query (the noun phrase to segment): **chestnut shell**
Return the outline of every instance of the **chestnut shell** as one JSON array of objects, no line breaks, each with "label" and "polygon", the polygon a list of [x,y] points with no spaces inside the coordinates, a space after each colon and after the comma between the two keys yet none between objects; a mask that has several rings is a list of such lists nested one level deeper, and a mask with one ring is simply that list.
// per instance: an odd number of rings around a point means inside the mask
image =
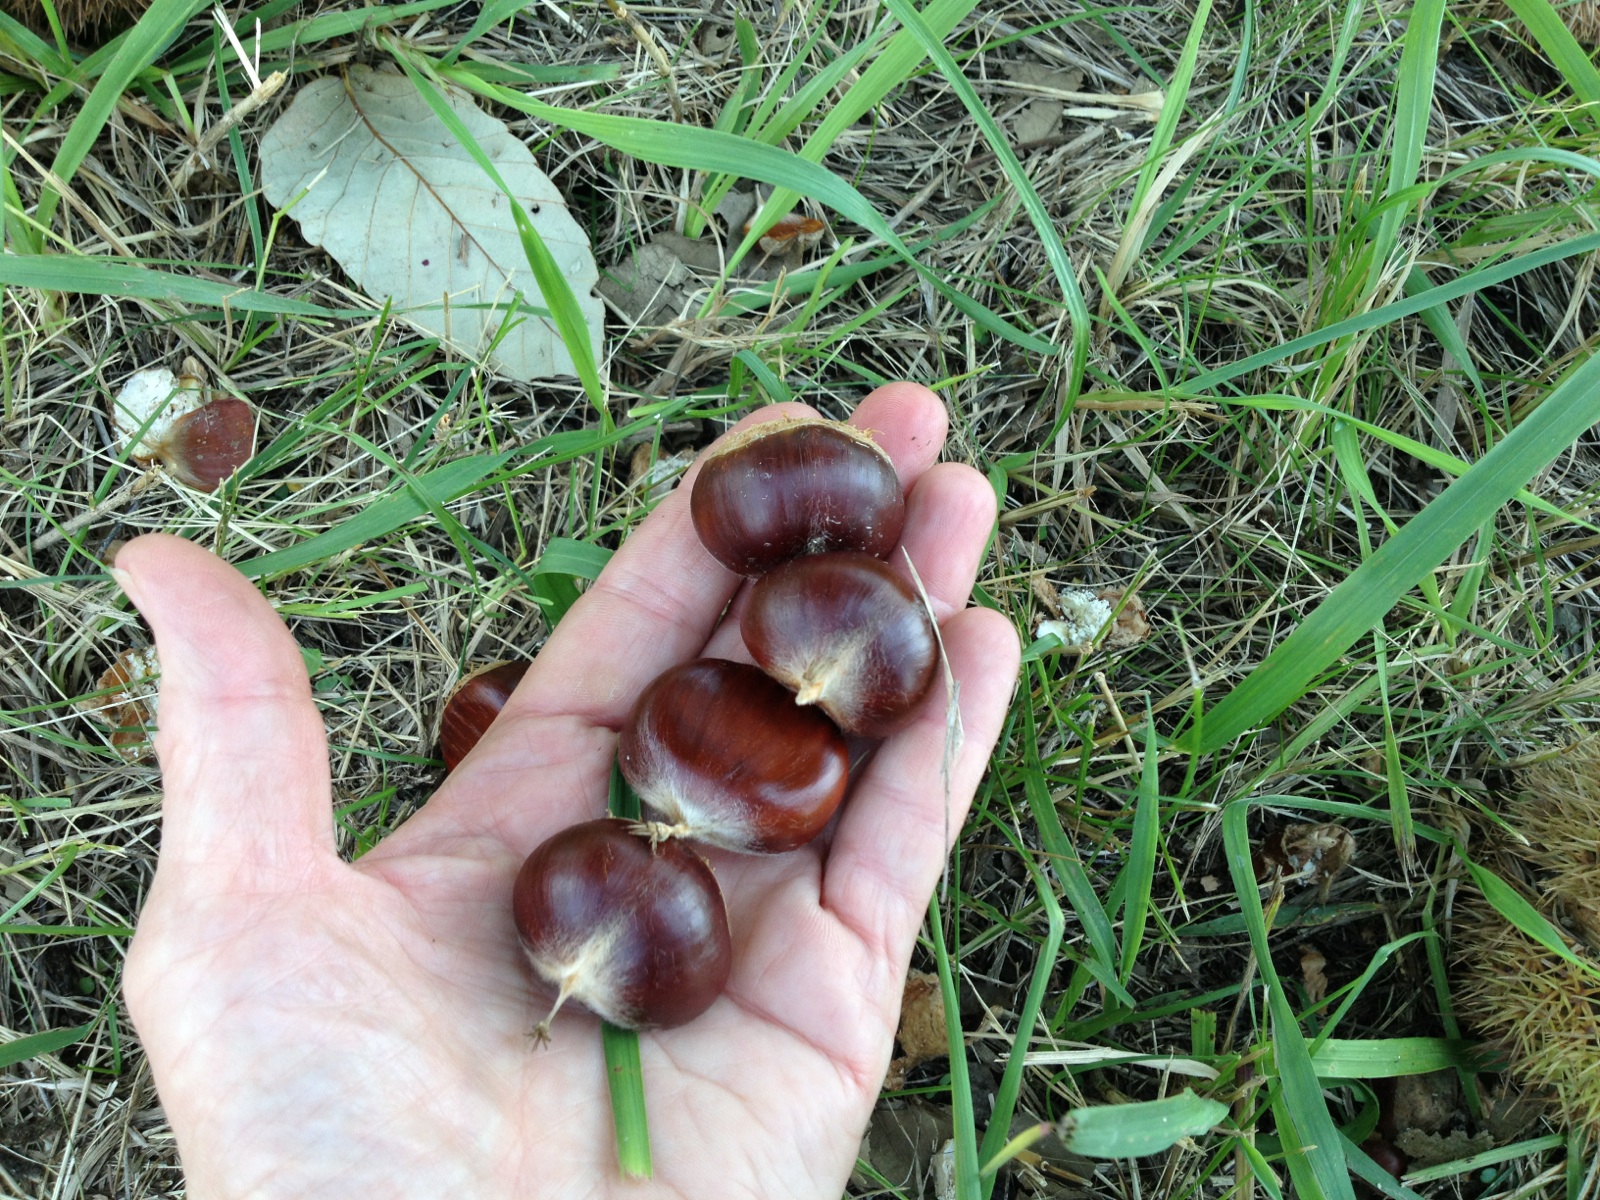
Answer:
[{"label": "chestnut shell", "polygon": [[803,845],[821,831],[842,801],[848,780],[848,752],[842,733],[820,712],[795,706],[792,695],[754,666],[717,659],[701,659],[670,669],[645,688],[619,737],[618,760],[622,773],[644,803],[668,827],[658,833],[693,838],[734,852],[781,853]]},{"label": "chestnut shell", "polygon": [[246,403],[232,396],[222,396],[179,418],[158,447],[158,456],[173,474],[189,486],[201,491],[212,492],[251,457],[254,451],[255,415]]},{"label": "chestnut shell", "polygon": [[623,819],[605,818],[573,826],[544,841],[524,862],[513,885],[513,916],[530,962],[540,978],[586,1009],[620,1027],[634,1029],[672,1028],[694,1019],[712,1004],[730,977],[732,949],[724,899],[709,865],[684,843],[668,842],[654,848]]},{"label": "chestnut shell", "polygon": [[530,665],[526,660],[489,664],[476,669],[460,681],[447,700],[441,719],[440,748],[447,769],[453,770],[474,747],[498,715]]},{"label": "chestnut shell", "polygon": [[905,498],[892,462],[870,437],[846,425],[815,418],[765,422],[736,435],[704,460],[691,494],[691,519],[704,546],[721,564],[744,576],[757,576],[794,557],[834,550],[859,550],[882,558],[897,544],[905,516]]},{"label": "chestnut shell", "polygon": [[884,562],[860,553],[833,553],[797,559],[775,569],[753,584],[740,627],[748,652],[767,673],[795,693],[801,704],[817,703],[845,732],[881,738],[902,724],[929,690],[937,664],[937,644],[932,621],[917,592]]}]

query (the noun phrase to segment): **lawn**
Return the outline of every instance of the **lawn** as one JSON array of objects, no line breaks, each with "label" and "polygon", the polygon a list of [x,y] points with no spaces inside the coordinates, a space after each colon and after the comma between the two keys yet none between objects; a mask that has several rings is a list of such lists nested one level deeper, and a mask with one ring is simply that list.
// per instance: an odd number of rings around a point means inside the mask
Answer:
[{"label": "lawn", "polygon": [[[419,808],[444,776],[436,739],[444,698],[474,664],[529,654],[699,450],[747,411],[790,398],[842,418],[878,383],[908,378],[935,389],[951,414],[946,456],[982,471],[1001,504],[973,600],[1008,615],[1025,645],[1022,683],[914,959],[901,1052],[864,1145],[851,1195],[1192,1197],[1593,1195],[1600,1080],[1600,750],[1586,740],[1600,713],[1592,584],[1600,554],[1600,76],[1594,0],[1232,1],[745,5],[236,3],[161,0],[102,22],[96,3],[0,4],[0,800],[0,1194],[42,1198],[180,1195],[176,1153],[118,991],[126,947],[155,866],[162,781],[139,736],[111,740],[102,673],[149,636],[104,567],[118,542],[157,529],[199,541],[248,573],[294,630],[330,737],[340,851],[359,857]],[[533,380],[404,318],[312,239],[262,167],[265,134],[312,80],[402,70],[434,112],[463,97],[509,128],[560,192],[599,264],[605,328],[586,344],[584,304],[526,227],[506,225],[542,286],[566,374]],[[135,459],[112,405],[130,375],[185,368],[255,412],[255,452],[213,492]],[[1099,1156],[1085,1109],[1178,1096],[1185,1088],[1227,1106],[1226,1120],[1146,1154]],[[995,1173],[975,1174],[1010,1137],[1050,1124]],[[803,234],[762,247],[758,234],[790,212]],[[377,207],[366,234],[388,238],[403,217]]]}]

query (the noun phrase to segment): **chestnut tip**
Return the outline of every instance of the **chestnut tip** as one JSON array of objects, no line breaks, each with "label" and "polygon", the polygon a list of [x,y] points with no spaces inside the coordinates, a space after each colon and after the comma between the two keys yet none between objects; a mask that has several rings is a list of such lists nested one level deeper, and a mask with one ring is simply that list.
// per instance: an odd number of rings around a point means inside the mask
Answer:
[{"label": "chestnut tip", "polygon": [[521,865],[512,889],[512,912],[523,949],[535,976],[556,993],[553,1005],[532,1034],[549,1038],[551,1022],[568,1001],[617,1026],[637,1030],[675,1027],[696,1018],[720,996],[731,969],[732,948],[724,900],[711,868],[690,846],[674,841],[652,850],[621,818],[602,818],[566,828],[539,845]]},{"label": "chestnut tip", "polygon": [[797,707],[790,692],[755,666],[721,659],[699,659],[667,670],[644,690],[618,737],[618,766],[654,821],[684,837],[737,853],[775,854],[797,849],[822,831],[842,801],[848,784],[849,752],[842,733],[819,709]]},{"label": "chestnut tip", "polygon": [[774,569],[753,584],[741,620],[741,635],[752,658],[768,675],[793,692],[797,705],[815,705],[847,733],[881,739],[905,725],[930,690],[936,673],[939,649],[934,621],[923,596],[885,562],[859,552],[840,552],[795,559]]},{"label": "chestnut tip", "polygon": [[648,840],[653,854],[657,852],[662,844],[668,841],[693,837],[695,832],[692,826],[681,822],[676,823],[661,821],[639,821],[629,826],[629,832]]}]

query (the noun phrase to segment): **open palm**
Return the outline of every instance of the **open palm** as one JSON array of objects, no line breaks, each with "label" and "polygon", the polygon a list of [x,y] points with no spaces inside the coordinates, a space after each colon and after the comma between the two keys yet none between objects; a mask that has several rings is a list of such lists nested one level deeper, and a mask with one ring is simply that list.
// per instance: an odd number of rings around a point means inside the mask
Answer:
[{"label": "open palm", "polygon": [[218,559],[174,537],[140,537],[117,555],[116,574],[153,629],[163,668],[158,749],[166,787],[159,868],[129,956],[125,993],[184,1159],[190,1197],[530,1197],[539,1196],[838,1197],[888,1062],[906,964],[935,879],[995,740],[1018,660],[1014,631],[994,613],[963,609],[994,514],[992,491],[967,467],[934,464],[946,429],[942,406],[923,388],[894,384],[868,397],[853,420],[875,432],[911,490],[904,542],[939,615],[966,731],[944,793],[944,687],[858,771],[844,813],[823,844],[773,858],[709,854],[728,905],[735,957],[729,988],[704,1015],[683,1028],[640,1036],[656,1170],[653,1184],[619,1183],[596,1021],[564,1010],[549,1049],[533,1050],[527,1033],[542,1014],[509,914],[512,877],[527,852],[558,829],[602,814],[617,730],[640,690],[667,666],[704,654],[744,657],[736,626],[717,626],[740,583],[699,548],[681,487],[644,522],[552,636],[491,732],[418,814],[353,866],[335,855],[326,741],[301,660],[285,627],[251,585]]}]

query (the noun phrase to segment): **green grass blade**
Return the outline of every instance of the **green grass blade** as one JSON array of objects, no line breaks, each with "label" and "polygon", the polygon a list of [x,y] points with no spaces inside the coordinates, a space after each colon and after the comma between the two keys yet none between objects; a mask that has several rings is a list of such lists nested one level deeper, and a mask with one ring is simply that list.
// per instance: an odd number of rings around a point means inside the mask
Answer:
[{"label": "green grass blade", "polygon": [[[902,29],[873,57],[870,65],[830,109],[798,152],[800,158],[819,163],[840,136],[880,102],[892,90],[904,84],[925,56],[921,47],[910,30]],[[941,42],[976,6],[976,0],[933,0],[919,12],[924,26]],[[805,190],[784,186],[777,187],[752,220],[753,227],[760,229],[786,215]],[[739,263],[755,240],[748,238],[730,259],[730,270]]]},{"label": "green grass blade", "polygon": [[1200,0],[1171,78],[1165,90],[1161,109],[1131,197],[1121,239],[1108,268],[1101,317],[1107,316],[1106,304],[1121,294],[1123,285],[1134,258],[1143,248],[1157,196],[1157,185],[1179,121],[1186,108],[1189,92],[1211,6],[1210,0]]},{"label": "green grass blade", "polygon": [[954,1200],[980,1200],[979,1176],[975,1121],[965,1043],[951,957],[947,949],[937,893],[930,902],[928,918],[944,1010],[949,1053],[950,1094],[953,1113],[953,1137],[955,1145]]},{"label": "green grass blade", "polygon": [[1304,694],[1308,685],[1385,615],[1399,599],[1468,538],[1540,470],[1600,419],[1600,354],[1589,358],[1567,376],[1534,412],[1358,567],[1244,680],[1207,713],[1196,751],[1213,752],[1275,715]]},{"label": "green grass blade", "polygon": [[1590,254],[1600,250],[1600,233],[1571,239],[1495,265],[1469,272],[1447,283],[1335,323],[1186,380],[1182,389],[1195,393],[1208,392],[1218,386],[1352,334],[1379,327],[1486,288],[1497,285],[1562,259]]},{"label": "green grass blade", "polygon": [[363,507],[356,515],[341,524],[285,549],[270,552],[235,564],[248,578],[262,578],[280,575],[307,567],[360,545],[379,539],[474,489],[487,475],[511,462],[520,451],[510,450],[498,454],[470,456],[419,475],[403,490]]},{"label": "green grass blade", "polygon": [[36,64],[52,75],[63,76],[71,74],[73,67],[71,61],[60,53],[57,48],[42,39],[6,12],[0,10],[0,52],[19,62]]},{"label": "green grass blade", "polygon": [[536,597],[548,621],[552,626],[561,619],[576,601],[580,594],[575,581],[580,579],[590,581],[596,579],[613,554],[606,548],[564,537],[550,539],[530,574],[537,593]]},{"label": "green grass blade", "polygon": [[[1440,34],[1446,0],[1416,0],[1408,17],[1401,58],[1397,74],[1392,144],[1384,196],[1391,199],[1415,185],[1425,149],[1432,110]],[[1378,287],[1385,273],[1401,225],[1413,205],[1394,205],[1385,210],[1378,225],[1366,291],[1369,295]]]},{"label": "green grass blade", "polygon": [[626,1178],[637,1179],[652,1178],[653,1168],[637,1033],[602,1022],[601,1033],[612,1108],[618,1166]]},{"label": "green grass blade", "polygon": [[378,310],[333,310],[303,301],[282,298],[233,284],[157,270],[131,263],[98,257],[55,255],[0,255],[0,285],[26,287],[78,294],[117,296],[176,302],[189,306],[203,306],[225,313],[231,310],[325,318],[370,319]]},{"label": "green grass blade", "polygon": [[90,1033],[94,1025],[92,1021],[81,1026],[51,1030],[22,1037],[4,1044],[0,1044],[0,1069],[6,1069],[16,1064],[41,1055],[54,1053],[80,1041]]},{"label": "green grass blade", "polygon": [[1459,1067],[1478,1069],[1484,1065],[1477,1043],[1462,1040],[1430,1037],[1396,1037],[1376,1039],[1327,1039],[1317,1047],[1311,1057],[1313,1068],[1322,1078],[1363,1079],[1389,1078],[1422,1074]]},{"label": "green grass blade", "polygon": [[1115,979],[1118,957],[1113,926],[1097,896],[1074,845],[1064,829],[1044,777],[1044,769],[1039,757],[1035,715],[1029,699],[1024,699],[1024,791],[1052,871],[1061,882],[1068,902],[1084,931],[1089,944],[1089,951],[1097,966],[1097,977]]},{"label": "green grass blade", "polygon": [[1266,989],[1270,1016],[1274,1072],[1269,1083],[1279,1133],[1299,1200],[1354,1200],[1354,1193],[1334,1123],[1326,1104],[1306,1041],[1273,964],[1264,913],[1254,874],[1247,825],[1250,801],[1237,801],[1223,809],[1222,822],[1228,864],[1259,971]]},{"label": "green grass blade", "polygon": [[432,66],[438,75],[499,103],[594,138],[619,151],[651,163],[677,168],[736,175],[806,194],[863,227],[893,248],[924,280],[962,312],[993,333],[1031,352],[1053,356],[1059,349],[1051,343],[1027,333],[952,287],[943,277],[924,266],[865,197],[848,182],[823,167],[784,150],[723,132],[652,120],[560,108],[484,82],[459,69]]},{"label": "green grass blade", "polygon": [[612,421],[606,401],[606,386],[598,374],[596,341],[603,341],[603,334],[592,333],[572,289],[516,194],[512,191],[460,117],[411,60],[407,48],[391,39],[385,39],[385,44],[439,120],[506,197],[531,271],[541,292],[541,300],[548,311],[569,354],[586,395],[608,430]]},{"label": "green grass blade", "polygon": [[1424,1200],[1420,1194],[1401,1184],[1385,1169],[1374,1162],[1364,1151],[1341,1132],[1340,1137],[1347,1161],[1355,1174],[1381,1194],[1396,1200]]},{"label": "green grass blade", "polygon": [[[1298,396],[1262,394],[1256,396],[1219,398],[1219,403],[1244,407],[1254,407],[1269,411],[1299,411],[1319,413],[1378,439],[1431,467],[1456,477],[1466,474],[1473,464],[1380,425],[1346,415],[1331,407]],[[1600,526],[1573,515],[1566,510],[1520,488],[1515,496],[1516,500],[1561,521],[1600,533]]]},{"label": "green grass blade", "polygon": [[[919,43],[923,52],[945,77],[996,156],[1036,230],[1066,305],[1072,326],[1072,352],[1062,418],[1071,408],[1081,388],[1089,347],[1089,314],[1070,260],[1056,228],[1056,222],[991,114],[941,41],[925,23],[909,0],[885,0],[886,6]],[[1202,0],[1202,10],[1210,3]]]},{"label": "green grass blade", "polygon": [[[474,489],[487,477],[518,459],[538,458],[543,467],[592,453],[656,425],[659,412],[604,433],[583,430],[563,431],[496,454],[468,456],[414,477],[407,487],[362,508],[355,516],[337,526],[284,549],[274,551],[234,564],[249,578],[263,578],[301,569],[370,541],[380,539]],[[659,411],[670,414],[689,404],[686,398]]]},{"label": "green grass blade", "polygon": [[1142,945],[1149,908],[1157,848],[1160,802],[1159,794],[1158,739],[1152,719],[1147,719],[1145,758],[1141,773],[1132,832],[1123,878],[1128,881],[1119,972],[1119,979],[1125,985],[1130,981]]},{"label": "green grass blade", "polygon": [[[1471,349],[1467,345],[1447,306],[1439,305],[1422,310],[1419,315],[1443,347],[1452,357],[1456,366],[1467,378],[1481,402],[1487,405],[1487,392],[1476,366]],[[1406,296],[1418,295],[1427,291],[1432,284],[1421,267],[1413,266],[1403,283]]]},{"label": "green grass blade", "polygon": [[[1027,868],[1047,918],[1046,938],[1040,948],[1018,1019],[1010,1056],[996,1093],[989,1123],[978,1151],[978,1160],[986,1164],[1001,1152],[1011,1125],[1022,1083],[1027,1049],[1045,997],[1065,930],[1064,915],[1047,878],[1010,829],[1004,829],[1005,833]],[[979,1186],[981,1200],[989,1200],[997,1178],[986,1165]]]},{"label": "green grass blade", "polygon": [[60,850],[60,859],[39,881],[30,887],[6,910],[0,914],[0,925],[8,922],[20,912],[36,897],[64,874],[71,866],[83,848],[81,844],[72,841]]},{"label": "green grass blade", "polygon": [[1509,1144],[1467,1157],[1427,1167],[1419,1168],[1407,1174],[1407,1178],[1419,1184],[1460,1175],[1472,1174],[1496,1165],[1530,1157],[1544,1151],[1562,1147],[1567,1139],[1563,1132]]},{"label": "green grass blade", "polygon": [[1063,1120],[1062,1140],[1071,1152],[1095,1158],[1130,1158],[1162,1153],[1184,1138],[1201,1136],[1228,1116],[1228,1106],[1223,1102],[1202,1098],[1188,1088],[1176,1095],[1153,1101],[1114,1104],[1075,1109]]},{"label": "green grass blade", "polygon": [[1552,924],[1515,889],[1497,875],[1462,855],[1463,859],[1475,883],[1498,913],[1522,933],[1565,961],[1595,979],[1600,980],[1600,968],[1573,952]]},{"label": "green grass blade", "polygon": [[1553,65],[1557,68],[1580,102],[1588,107],[1588,119],[1591,126],[1600,122],[1600,72],[1549,0],[1506,0],[1506,5],[1527,28]]},{"label": "green grass blade", "polygon": [[[652,1177],[653,1167],[638,1037],[637,1033],[601,1021],[602,1044],[612,1110],[618,1166],[627,1179],[647,1179]],[[607,812],[612,816],[637,821],[641,814],[640,801],[624,779],[617,764],[613,761]]]},{"label": "green grass blade", "polygon": [[[207,7],[208,0],[154,0],[132,29],[122,36],[114,54],[69,127],[52,162],[51,171],[63,184],[68,184],[111,117],[122,94],[135,77],[151,65],[194,15]],[[41,194],[36,215],[40,226],[48,228],[61,197],[48,186]]]}]

